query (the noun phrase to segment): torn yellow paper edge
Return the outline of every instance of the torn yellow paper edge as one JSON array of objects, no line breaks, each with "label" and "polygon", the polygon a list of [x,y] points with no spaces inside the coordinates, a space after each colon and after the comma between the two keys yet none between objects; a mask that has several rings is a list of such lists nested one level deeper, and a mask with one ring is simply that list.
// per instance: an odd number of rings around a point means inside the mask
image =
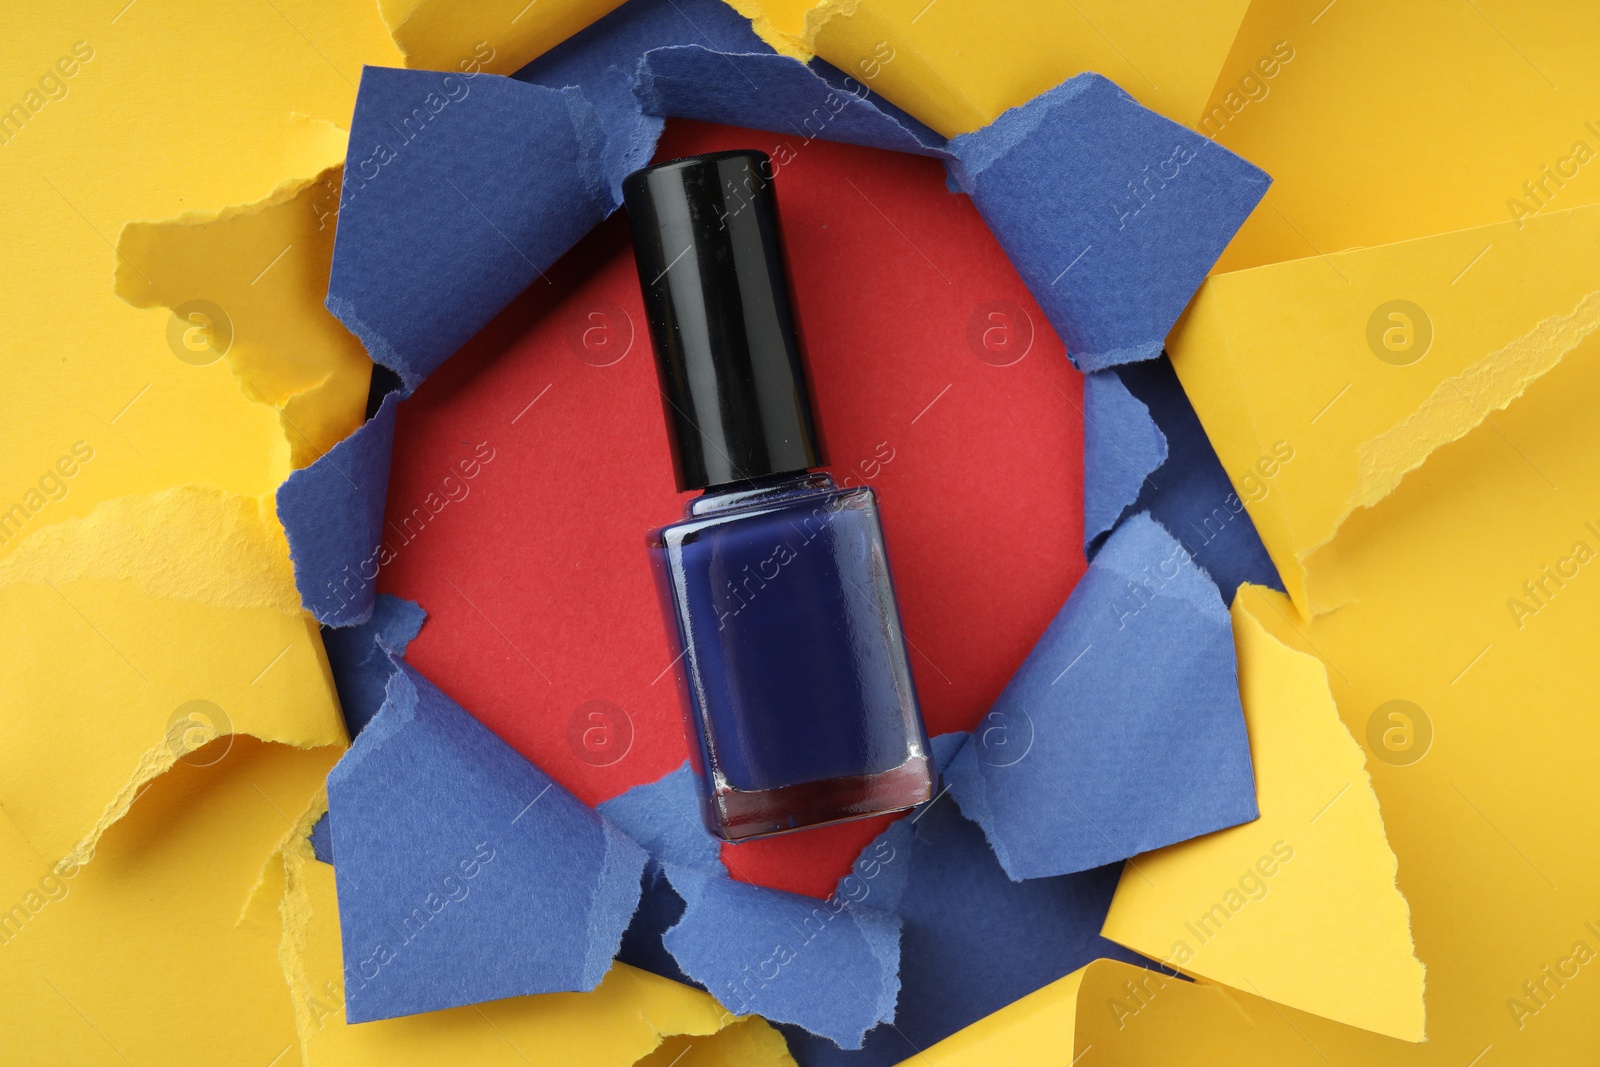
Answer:
[{"label": "torn yellow paper edge", "polygon": [[152,785],[133,812],[106,835],[93,864],[58,871],[35,854],[4,815],[0,814],[0,944],[0,1023],[6,1063],[121,1064],[294,1063],[295,1030],[276,956],[276,930],[267,938],[235,926],[238,900],[255,876],[262,856],[283,831],[283,810],[294,811],[319,787],[336,754],[331,750],[307,752],[241,738],[218,763],[181,765]]},{"label": "torn yellow paper edge", "polygon": [[1388,841],[1362,750],[1341,721],[1321,662],[1282,643],[1262,626],[1258,613],[1293,611],[1285,597],[1258,586],[1242,586],[1232,606],[1242,700],[1256,772],[1259,820],[1140,856],[1126,864],[1105,923],[1103,935],[1188,974],[1205,977],[1303,1011],[1406,1041],[1424,1040],[1424,967],[1414,954],[1408,903],[1396,885],[1397,861]]},{"label": "torn yellow paper edge", "polygon": [[406,68],[511,74],[619,6],[622,0],[475,0],[469,4],[459,0],[379,0],[380,13],[403,57]]},{"label": "torn yellow paper edge", "polygon": [[[1433,452],[1499,411],[1600,325],[1600,304],[1591,295],[1600,289],[1600,205],[1530,219],[1216,276],[1207,281],[1168,342],[1173,364],[1298,608],[1314,616],[1345,601],[1331,568],[1313,566],[1313,557],[1333,540],[1355,509],[1372,507]],[[1554,261],[1570,268],[1553,274],[1545,268]],[[1291,461],[1267,462],[1288,450]]]},{"label": "torn yellow paper edge", "polygon": [[198,366],[224,359],[248,398],[275,408],[288,446],[288,467],[305,467],[359,427],[364,417],[372,365],[360,343],[325,307],[340,192],[345,132],[321,123],[326,128],[328,165],[318,173],[285,181],[258,202],[211,211],[191,211],[169,220],[127,223],[119,236],[115,291],[133,307],[170,309],[173,321],[166,327],[182,357]]},{"label": "torn yellow paper edge", "polygon": [[820,0],[729,0],[773,49],[803,61],[818,55],[946,137],[971,131],[1077,74],[1092,70],[1111,78],[1142,103],[1184,125],[1197,123],[1248,6],[1246,0],[1189,0],[1178,5],[1081,0],[1075,4],[1032,2],[1008,5],[1003,19],[983,0]]},{"label": "torn yellow paper edge", "polygon": [[[530,1057],[552,1067],[627,1067],[658,1049],[668,1037],[687,1034],[712,1047],[723,1028],[736,1027],[729,1049],[742,1053],[761,1052],[751,1063],[791,1063],[780,1035],[762,1020],[730,1016],[706,993],[617,962],[592,992],[525,996],[424,1014],[350,1025],[343,1020],[343,973],[333,867],[316,860],[303,837],[282,852],[286,890],[281,906],[282,928],[279,957],[294,1009],[305,1067],[382,1063],[399,1067],[454,1062],[523,1067]],[[743,1063],[748,1061],[711,1059],[703,1062]]]},{"label": "torn yellow paper edge", "polygon": [[[240,733],[304,748],[345,744],[346,735],[317,625],[298,605],[286,543],[268,503],[207,488],[190,487],[104,502],[86,517],[43,528],[0,564],[0,646],[8,663],[0,671],[0,702],[14,711],[0,719],[0,803],[36,850],[52,862],[85,863],[108,826],[124,816],[145,785],[180,761],[205,763],[221,758],[208,742]],[[62,753],[71,753],[71,775],[61,775]]]}]

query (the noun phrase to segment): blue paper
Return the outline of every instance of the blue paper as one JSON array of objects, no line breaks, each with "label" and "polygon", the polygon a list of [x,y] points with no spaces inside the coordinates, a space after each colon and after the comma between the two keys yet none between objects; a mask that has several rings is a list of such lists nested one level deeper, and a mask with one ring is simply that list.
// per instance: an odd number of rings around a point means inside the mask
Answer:
[{"label": "blue paper", "polygon": [[[1118,863],[1070,875],[1013,882],[1005,876],[980,829],[966,819],[946,795],[896,823],[867,847],[838,888],[838,895],[891,911],[902,919],[901,988],[894,1024],[871,1030],[861,1051],[846,1051],[789,1025],[782,1028],[800,1067],[884,1067],[904,1061],[960,1029],[1099,957],[1152,966],[1146,959],[1098,935],[1122,870]],[[933,739],[934,761],[945,767],[971,735],[953,733]]]},{"label": "blue paper", "polygon": [[1102,371],[1084,376],[1084,533],[1086,554],[1091,552],[1140,496],[1150,475],[1168,459],[1168,442],[1151,417],[1148,408],[1129,392],[1114,372]]},{"label": "blue paper", "polygon": [[844,1048],[859,1048],[867,1031],[893,1018],[899,987],[899,920],[895,916],[834,896],[825,901],[735,881],[722,873],[665,863],[667,878],[686,905],[680,921],[665,933],[664,944],[682,970],[734,1014],[758,1014],[771,1021],[793,1023]]},{"label": "blue paper", "polygon": [[616,207],[613,189],[623,175],[606,171],[608,132],[581,91],[532,85],[506,77],[366,67],[357,97],[345,167],[327,306],[363,342],[373,359],[397,372],[407,393]]},{"label": "blue paper", "polygon": [[1007,112],[983,129],[952,139],[952,177],[968,193],[1060,336],[1075,364],[1086,372],[1157,356],[1170,329],[1234,233],[1264,195],[1271,179],[1261,170],[1208,139],[1145,108],[1106,78],[1086,72]]},{"label": "blue paper", "polygon": [[309,834],[309,841],[316,859],[320,861],[331,865],[333,861],[333,849],[330,824],[328,815],[325,811],[322,816],[314,823]]},{"label": "blue paper", "polygon": [[872,92],[868,85],[817,59],[810,64],[775,54],[736,55],[695,46],[659,48],[645,54],[636,94],[646,112],[771,131],[795,137],[800,144],[818,138],[948,159],[944,138]]},{"label": "blue paper", "polygon": [[[1224,599],[1231,602],[1241,583],[1249,582],[1283,590],[1283,584],[1244,506],[1224,470],[1166,355],[1158,359],[1117,367],[1114,372],[1132,394],[1144,404],[1169,445],[1166,461],[1144,482],[1130,511],[1147,511],[1176,537],[1216,582]],[[1270,484],[1258,478],[1256,483],[1264,493],[1272,491]],[[1086,459],[1086,498],[1092,470]]]},{"label": "blue paper", "polygon": [[647,856],[643,850],[535,767],[404,662],[395,657],[386,703],[328,776],[329,800],[344,959],[347,1017],[358,1023],[525,994],[594,989],[608,969],[637,905]]},{"label": "blue paper", "polygon": [[[604,155],[606,172],[619,178],[650,163],[663,123],[660,114],[645,114],[634,94],[642,59],[650,49],[678,45],[697,45],[720,53],[770,53],[769,47],[751,30],[750,22],[721,0],[631,0],[515,73],[515,79],[554,88],[572,86],[582,89],[609,133]],[[620,183],[612,189],[615,202],[620,203]]]},{"label": "blue paper", "polygon": [[679,768],[658,780],[635,787],[599,805],[598,811],[659,861],[713,871],[721,871],[720,843],[704,829],[700,815],[698,786],[686,760]]},{"label": "blue paper", "polygon": [[1167,531],[1142,512],[1120,524],[947,773],[950,790],[965,815],[980,826],[1011,879],[1036,878],[1082,871],[1257,818],[1253,772],[1239,693],[1230,618],[1215,586]]},{"label": "blue paper", "polygon": [[307,467],[292,472],[276,492],[276,510],[288,540],[297,590],[305,607],[325,626],[341,627],[364,622],[372,615],[398,394],[390,391],[370,418],[361,427]]},{"label": "blue paper", "polygon": [[378,594],[372,615],[365,623],[343,628],[323,627],[322,636],[349,735],[353,739],[377,713],[383,704],[389,679],[396,669],[389,652],[402,657],[409,644],[418,634],[426,616],[425,611],[414,602],[387,594]]},{"label": "blue paper", "polygon": [[652,853],[652,877],[646,876],[644,901],[626,937],[621,959],[705,988],[729,1011],[795,1024],[836,1046],[859,1048],[864,1033],[893,1016],[899,981],[899,920],[838,892],[826,901],[734,881],[720,863],[720,846],[701,825],[697,787],[687,763],[656,782],[637,787],[601,805],[602,812]]}]

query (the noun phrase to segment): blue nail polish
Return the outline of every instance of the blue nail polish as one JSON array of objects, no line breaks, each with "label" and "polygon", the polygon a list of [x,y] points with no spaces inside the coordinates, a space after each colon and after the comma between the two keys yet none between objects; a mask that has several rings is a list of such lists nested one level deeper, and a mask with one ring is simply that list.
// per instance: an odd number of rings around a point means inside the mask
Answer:
[{"label": "blue nail polish", "polygon": [[899,621],[874,490],[840,486],[826,473],[793,318],[769,160],[763,153],[739,150],[673,161],[632,174],[623,188],[680,490],[701,489],[681,521],[652,532],[648,544],[673,647],[708,830],[729,842],[909,808],[931,797],[932,767]]}]

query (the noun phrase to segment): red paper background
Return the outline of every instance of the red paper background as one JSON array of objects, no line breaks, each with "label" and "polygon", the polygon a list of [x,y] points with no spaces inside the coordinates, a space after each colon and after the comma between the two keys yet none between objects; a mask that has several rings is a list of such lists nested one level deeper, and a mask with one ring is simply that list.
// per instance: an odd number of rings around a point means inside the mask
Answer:
[{"label": "red paper background", "polygon": [[[624,217],[619,213],[578,245],[400,407],[385,535],[396,556],[379,577],[382,590],[419,601],[430,617],[407,658],[478,718],[585,801],[593,804],[671,771],[688,756],[681,713],[644,548],[645,531],[678,518],[688,495],[677,495]],[[727,148],[759,147],[781,161],[776,178],[795,293],[833,474],[877,488],[915,676],[930,735],[975,727],[1084,570],[1081,542],[1082,445],[1081,382],[1055,336],[968,199],[948,192],[939,163],[907,155],[676,121],[663,139],[659,159]],[[729,870],[746,880],[823,897],[886,820],[876,819],[723,849]],[[460,463],[492,453],[467,479]]]}]

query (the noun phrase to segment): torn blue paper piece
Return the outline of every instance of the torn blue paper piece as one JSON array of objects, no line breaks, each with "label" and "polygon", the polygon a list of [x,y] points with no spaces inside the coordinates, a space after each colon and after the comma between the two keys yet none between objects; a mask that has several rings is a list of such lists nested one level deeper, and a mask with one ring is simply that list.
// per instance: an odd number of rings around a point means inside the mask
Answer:
[{"label": "torn blue paper piece", "polygon": [[647,53],[640,68],[637,95],[645,112],[772,131],[797,138],[802,143],[818,138],[946,159],[950,158],[942,137],[871,91],[866,84],[817,59],[808,65],[778,54],[735,55],[695,46],[659,48]]},{"label": "torn blue paper piece", "polygon": [[276,510],[288,541],[297,590],[305,607],[324,626],[341,627],[364,622],[372,615],[395,423],[399,394],[389,391],[366,423],[307,467],[291,472],[276,493]]},{"label": "torn blue paper piece", "polygon": [[1090,552],[1140,496],[1150,475],[1168,459],[1167,440],[1154,422],[1147,407],[1129,392],[1114,372],[1102,371],[1084,376],[1084,466],[1083,479],[1085,552]]},{"label": "torn blue paper piece", "polygon": [[1144,107],[1103,76],[1086,72],[1006,112],[988,126],[950,141],[952,177],[975,204],[1062,339],[1074,363],[1085,372],[1158,356],[1172,326],[1235,232],[1265,194],[1271,179],[1260,169],[1204,137]]},{"label": "torn blue paper piece", "polygon": [[[870,1031],[860,1051],[847,1051],[789,1025],[781,1028],[800,1067],[884,1067],[913,1060],[916,1054],[958,1030],[1102,956],[1151,967],[1150,961],[1099,936],[1122,866],[1117,863],[1069,875],[1012,882],[1001,869],[983,834],[946,795],[894,824],[865,849],[838,889],[838,895],[893,912],[902,919],[901,988],[894,1024]],[[943,768],[972,735],[950,734],[932,739],[935,762]]]},{"label": "torn blue paper piece", "polygon": [[328,813],[324,812],[322,816],[314,823],[309,834],[309,841],[316,859],[320,861],[331,865],[333,861],[333,850],[330,825]]},{"label": "torn blue paper piece", "polygon": [[[558,89],[570,86],[580,88],[606,128],[605,171],[617,179],[650,163],[663,123],[660,113],[645,114],[634,94],[641,61],[650,49],[679,45],[698,45],[717,53],[770,53],[770,49],[752,30],[749,21],[721,0],[630,0],[515,73],[516,80]],[[620,204],[620,183],[612,189],[614,201]]]},{"label": "torn blue paper piece", "polygon": [[686,760],[679,768],[655,781],[637,786],[599,805],[597,809],[611,824],[626,833],[657,861],[719,872],[724,871],[720,858],[720,843],[705,830],[701,819],[698,787],[689,764]]},{"label": "torn blue paper piece", "polygon": [[516,752],[403,661],[396,658],[385,705],[329,774],[328,785],[349,1022],[364,1022],[526,994],[593,989],[607,972],[636,906],[647,857],[643,850]]},{"label": "torn blue paper piece", "polygon": [[[1131,511],[1146,511],[1176,537],[1217,584],[1225,601],[1232,602],[1240,583],[1248,582],[1282,590],[1283,584],[1242,501],[1222,466],[1165,353],[1159,359],[1121,366],[1114,372],[1133,395],[1144,404],[1169,445],[1166,462],[1145,481]],[[1270,481],[1249,470],[1242,480],[1247,493],[1270,493]],[[1263,462],[1292,462],[1293,449],[1281,441],[1272,455],[1261,457]],[[1086,497],[1091,470],[1086,459]]]},{"label": "torn blue paper piece", "polygon": [[1145,513],[1126,519],[1110,536],[1067,601],[948,770],[946,780],[963,813],[981,828],[1011,879],[1037,878],[1083,871],[1257,818],[1255,782],[1237,682],[1237,668],[1229,614],[1212,582],[1173,537]]},{"label": "torn blue paper piece", "polygon": [[427,614],[416,602],[386,594],[377,594],[371,618],[361,624],[341,628],[323,627],[322,637],[349,735],[353,739],[377,713],[384,702],[388,682],[395,670],[389,651],[402,657],[410,643],[418,634]]},{"label": "torn blue paper piece", "polygon": [[327,301],[328,308],[361,340],[374,360],[397,372],[408,393],[616,206],[613,190],[623,175],[605,172],[607,130],[580,90],[547,88],[487,73],[472,75],[365,67],[354,110]]},{"label": "torn blue paper piece", "polygon": [[896,917],[836,895],[825,901],[736,881],[725,874],[669,864],[663,865],[668,879],[686,905],[682,917],[664,936],[665,946],[682,970],[733,1014],[758,1014],[769,1020],[795,1024],[844,1048],[860,1048],[867,1031],[893,1019],[899,987],[900,923]]}]

